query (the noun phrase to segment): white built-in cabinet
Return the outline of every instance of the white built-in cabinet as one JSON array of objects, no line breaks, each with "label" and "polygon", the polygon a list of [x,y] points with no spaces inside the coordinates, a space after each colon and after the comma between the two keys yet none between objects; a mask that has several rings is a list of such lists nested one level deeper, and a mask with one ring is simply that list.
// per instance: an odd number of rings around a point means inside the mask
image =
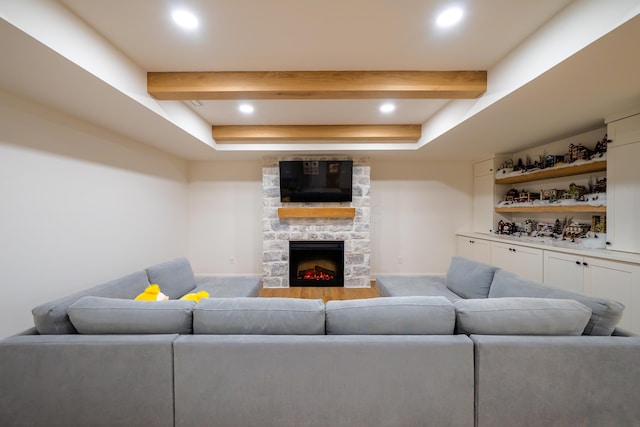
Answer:
[{"label": "white built-in cabinet", "polygon": [[544,283],[557,288],[573,292],[585,293],[584,278],[584,268],[588,266],[588,262],[584,260],[584,257],[577,255],[565,253],[549,251],[544,251]]},{"label": "white built-in cabinet", "polygon": [[[491,264],[524,277],[564,290],[612,299],[625,304],[626,308],[620,326],[640,334],[640,109],[606,118],[606,132],[611,142],[608,146],[606,161],[584,166],[577,168],[564,168],[563,174],[590,176],[606,170],[607,184],[607,207],[535,208],[496,208],[496,204],[502,197],[508,186],[534,181],[532,188],[567,184],[556,181],[549,183],[537,180],[558,180],[553,171],[510,179],[496,179],[495,172],[508,155],[496,155],[474,163],[474,184],[472,233],[458,233],[458,254],[470,259]],[[539,215],[540,210],[559,216],[563,214],[589,215],[606,212],[608,250],[576,250],[534,243],[513,241],[492,234],[498,217],[508,220],[514,215]]]},{"label": "white built-in cabinet", "polygon": [[539,249],[508,243],[494,242],[491,242],[491,264],[508,271],[510,271],[518,275],[532,280],[543,281],[543,251]]},{"label": "white built-in cabinet", "polygon": [[493,157],[476,163],[474,163],[473,210],[473,231],[484,233],[491,233],[494,226],[494,209],[495,205],[494,194],[494,190],[495,162]]},{"label": "white built-in cabinet", "polygon": [[471,238],[463,236],[458,236],[458,255],[475,261],[487,264],[491,264],[491,256],[490,243],[488,240]]},{"label": "white built-in cabinet", "polygon": [[481,262],[488,256],[491,264],[529,279],[534,280],[559,289],[615,300],[625,305],[624,317],[618,326],[640,334],[640,256],[631,254],[619,254],[605,250],[587,252],[595,256],[585,255],[587,251],[545,248],[540,245],[507,241],[498,236],[480,235],[473,233],[460,233],[458,237],[458,255]]},{"label": "white built-in cabinet", "polygon": [[626,308],[619,326],[640,334],[640,265],[594,258],[584,257],[584,285],[586,294],[598,296],[618,301],[624,304]]},{"label": "white built-in cabinet", "polygon": [[493,233],[495,225],[497,222],[494,209],[499,200],[503,198],[503,186],[496,186],[495,181],[495,172],[506,159],[511,158],[511,154],[500,154],[477,162],[473,164],[473,170],[474,174],[473,183],[473,204],[472,231],[480,233]]},{"label": "white built-in cabinet", "polygon": [[640,253],[640,113],[610,121],[607,126],[608,137],[612,141],[608,147],[607,160],[608,164],[607,175],[607,238],[610,249],[629,252]]},{"label": "white built-in cabinet", "polygon": [[544,283],[565,290],[612,299],[623,303],[626,307],[620,327],[631,330],[640,331],[640,265],[636,264],[578,255],[544,250]]}]

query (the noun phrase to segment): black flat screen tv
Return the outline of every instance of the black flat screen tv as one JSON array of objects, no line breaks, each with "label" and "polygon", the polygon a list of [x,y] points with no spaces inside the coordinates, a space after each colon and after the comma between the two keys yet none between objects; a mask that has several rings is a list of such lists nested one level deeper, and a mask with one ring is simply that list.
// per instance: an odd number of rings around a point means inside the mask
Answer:
[{"label": "black flat screen tv", "polygon": [[279,161],[280,183],[280,194],[282,202],[352,202],[352,178],[353,162],[349,160],[305,160],[303,161]]}]

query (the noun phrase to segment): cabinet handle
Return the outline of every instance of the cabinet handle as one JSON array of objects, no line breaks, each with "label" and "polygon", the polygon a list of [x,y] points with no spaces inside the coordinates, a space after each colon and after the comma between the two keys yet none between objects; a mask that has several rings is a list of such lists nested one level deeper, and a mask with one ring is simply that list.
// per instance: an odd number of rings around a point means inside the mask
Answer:
[{"label": "cabinet handle", "polygon": [[586,267],[588,266],[588,263],[584,262],[581,264]]},{"label": "cabinet handle", "polygon": [[472,240],[469,240],[469,243],[473,243],[472,244],[476,242]]},{"label": "cabinet handle", "polygon": [[576,261],[577,266],[578,265],[581,265],[581,262],[580,261]]}]

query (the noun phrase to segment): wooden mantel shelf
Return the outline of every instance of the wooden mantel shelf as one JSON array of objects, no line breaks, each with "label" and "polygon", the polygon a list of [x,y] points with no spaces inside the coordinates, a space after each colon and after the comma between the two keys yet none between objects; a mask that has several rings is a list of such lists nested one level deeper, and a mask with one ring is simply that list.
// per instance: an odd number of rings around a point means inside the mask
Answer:
[{"label": "wooden mantel shelf", "polygon": [[356,213],[356,209],[351,207],[342,207],[316,208],[303,207],[299,208],[278,208],[278,217],[283,218],[355,218]]}]

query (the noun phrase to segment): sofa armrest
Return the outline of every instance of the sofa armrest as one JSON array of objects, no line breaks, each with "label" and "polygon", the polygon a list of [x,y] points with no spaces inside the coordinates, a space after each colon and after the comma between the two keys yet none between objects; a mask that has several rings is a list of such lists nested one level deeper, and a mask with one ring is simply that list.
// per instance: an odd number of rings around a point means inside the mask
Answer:
[{"label": "sofa armrest", "polygon": [[22,336],[29,336],[40,335],[35,327],[30,327],[32,328],[29,328],[20,332],[14,334],[7,338]]},{"label": "sofa armrest", "polygon": [[587,426],[618,425],[635,425],[640,418],[640,407],[637,403],[637,397],[640,390],[640,367],[637,362],[640,355],[640,337],[564,336],[499,336],[471,335],[475,347],[476,383],[476,418],[478,426],[523,425],[547,425],[554,426],[577,425]]},{"label": "sofa armrest", "polygon": [[0,340],[0,425],[38,425],[135,426],[173,426],[173,368],[172,347],[177,335],[109,336],[75,335],[24,335]]}]

